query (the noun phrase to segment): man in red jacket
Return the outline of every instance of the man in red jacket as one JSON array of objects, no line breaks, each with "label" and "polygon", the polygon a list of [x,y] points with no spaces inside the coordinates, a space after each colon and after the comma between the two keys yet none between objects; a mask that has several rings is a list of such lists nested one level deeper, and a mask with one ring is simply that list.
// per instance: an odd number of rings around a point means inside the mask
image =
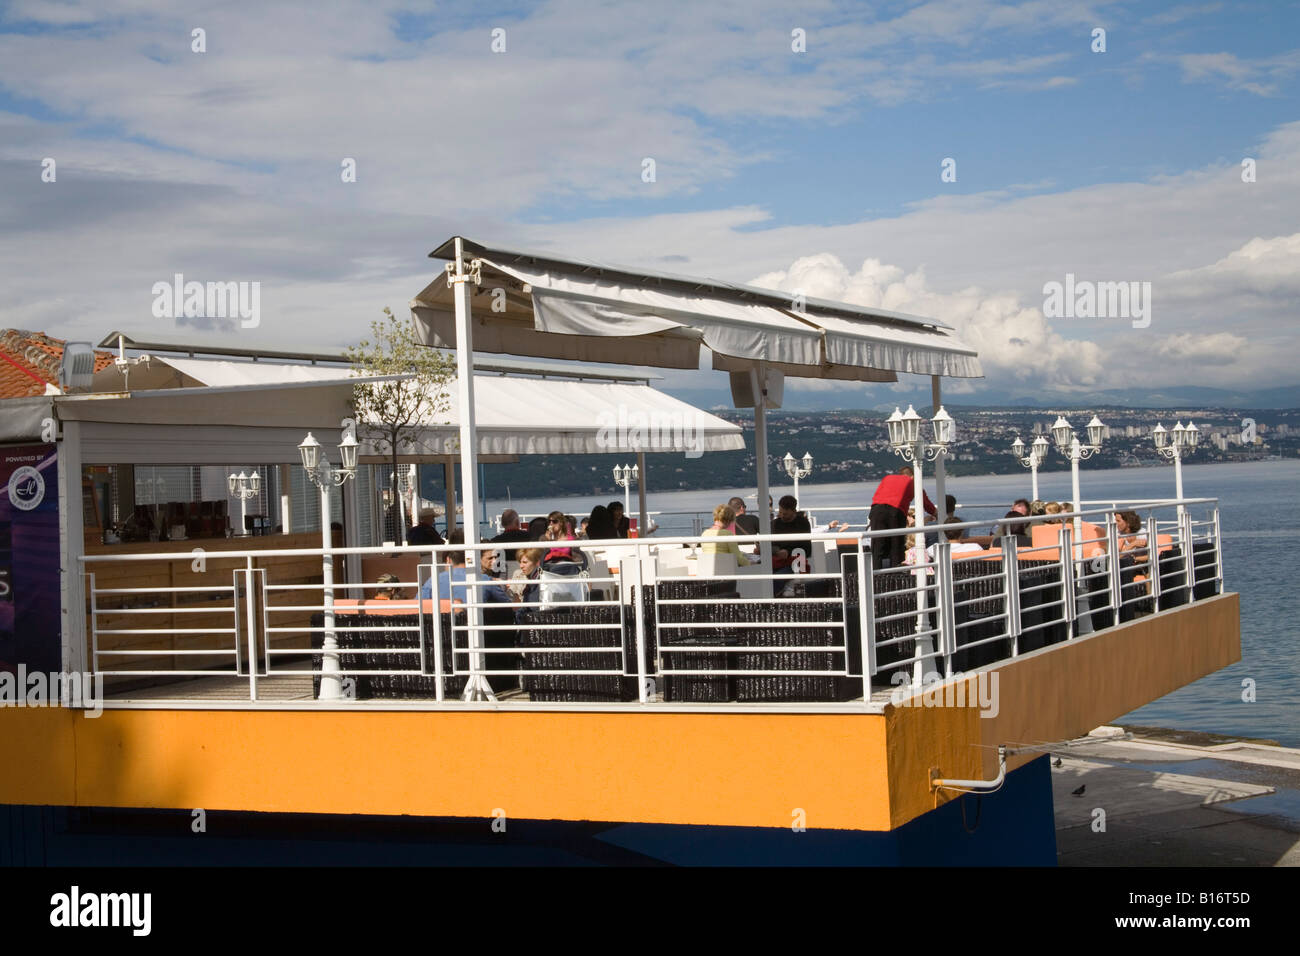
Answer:
[{"label": "man in red jacket", "polygon": [[[869,526],[871,531],[882,531],[908,528],[907,512],[913,498],[913,470],[910,466],[899,467],[898,473],[884,477],[875,490],[869,515]],[[887,537],[874,539],[872,543],[873,569],[877,570],[881,568],[886,557],[890,558],[890,567],[896,568],[901,566],[906,552],[906,535],[901,533]],[[938,515],[935,507],[923,490],[923,500],[926,513],[932,517]]]}]

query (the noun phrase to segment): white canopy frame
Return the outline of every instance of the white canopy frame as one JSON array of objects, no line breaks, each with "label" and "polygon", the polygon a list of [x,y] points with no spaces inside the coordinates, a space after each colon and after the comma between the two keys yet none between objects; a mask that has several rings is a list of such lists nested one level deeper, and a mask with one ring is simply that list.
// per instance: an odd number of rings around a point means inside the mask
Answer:
[{"label": "white canopy frame", "polygon": [[[938,404],[940,376],[982,377],[976,352],[934,321],[816,300],[798,301],[775,292],[686,277],[641,272],[488,247],[456,235],[429,255],[449,260],[443,272],[410,302],[417,331],[427,345],[457,349],[461,448],[474,448],[474,351],[691,369],[698,368],[701,344],[712,351],[715,368],[749,372],[755,410],[758,500],[761,534],[770,534],[766,418],[773,373],[870,382],[897,381],[897,371],[931,375],[934,400]],[[475,454],[462,458],[463,499],[467,513],[478,505]],[[492,300],[479,319],[472,321],[472,285]],[[494,699],[484,679],[466,686],[465,699]],[[470,608],[471,649],[481,646],[481,612]],[[466,526],[466,543],[478,544],[477,526]],[[770,544],[760,546],[764,566],[771,568]]]}]

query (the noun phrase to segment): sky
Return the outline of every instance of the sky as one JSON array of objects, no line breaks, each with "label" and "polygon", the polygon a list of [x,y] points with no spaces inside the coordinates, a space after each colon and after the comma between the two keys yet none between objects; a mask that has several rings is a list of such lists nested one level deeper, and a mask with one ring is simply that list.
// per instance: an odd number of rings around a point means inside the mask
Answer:
[{"label": "sky", "polygon": [[[1292,3],[925,2],[509,3],[223,3],[21,0],[0,5],[0,325],[97,343],[108,331],[222,337],[238,348],[294,342],[314,351],[355,344],[387,305],[401,314],[442,265],[426,255],[451,235],[650,269],[748,283],[939,319],[979,351],[986,378],[951,386],[967,402],[1003,388],[1063,392],[1190,383],[1232,389],[1300,384],[1295,333],[1300,284],[1300,7]],[[155,317],[155,285],[181,273],[186,280],[260,283],[258,325]],[[1048,291],[1071,276],[1076,283],[1135,282],[1149,308],[1145,317],[1059,315]],[[791,379],[786,406],[830,391],[844,407],[863,407],[863,385]],[[661,372],[668,390],[726,386],[721,372]]]}]

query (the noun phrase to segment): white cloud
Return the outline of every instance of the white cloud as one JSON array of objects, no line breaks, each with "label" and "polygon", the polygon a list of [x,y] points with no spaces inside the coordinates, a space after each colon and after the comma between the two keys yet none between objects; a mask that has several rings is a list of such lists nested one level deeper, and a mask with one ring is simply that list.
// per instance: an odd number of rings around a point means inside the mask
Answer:
[{"label": "white cloud", "polygon": [[1245,91],[1261,96],[1271,96],[1279,92],[1279,83],[1300,70],[1300,50],[1294,50],[1277,56],[1252,60],[1244,60],[1229,52],[1182,54],[1175,57],[1187,82],[1205,82],[1222,81],[1228,89]]},{"label": "white cloud", "polygon": [[1068,340],[1055,331],[1037,308],[1025,307],[1014,293],[987,294],[974,287],[954,293],[940,293],[929,289],[923,268],[906,274],[901,268],[868,258],[855,273],[850,271],[834,254],[824,253],[796,260],[788,270],[766,273],[750,284],[868,307],[924,316],[951,326],[962,340],[978,350],[987,377],[1003,381],[1053,381],[1062,387],[1098,385],[1104,378],[1103,349],[1091,341]]}]

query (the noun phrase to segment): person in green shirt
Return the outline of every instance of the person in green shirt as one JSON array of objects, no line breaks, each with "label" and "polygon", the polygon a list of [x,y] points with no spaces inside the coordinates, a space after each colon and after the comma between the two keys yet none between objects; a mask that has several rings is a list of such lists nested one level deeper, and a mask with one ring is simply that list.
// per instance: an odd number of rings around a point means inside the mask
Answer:
[{"label": "person in green shirt", "polygon": [[[735,520],[735,513],[727,504],[716,506],[713,512],[714,525],[702,533],[705,538],[734,537],[733,524]],[[702,552],[713,554],[734,554],[738,567],[751,563],[750,556],[743,552],[735,541],[705,541],[702,545]]]}]

